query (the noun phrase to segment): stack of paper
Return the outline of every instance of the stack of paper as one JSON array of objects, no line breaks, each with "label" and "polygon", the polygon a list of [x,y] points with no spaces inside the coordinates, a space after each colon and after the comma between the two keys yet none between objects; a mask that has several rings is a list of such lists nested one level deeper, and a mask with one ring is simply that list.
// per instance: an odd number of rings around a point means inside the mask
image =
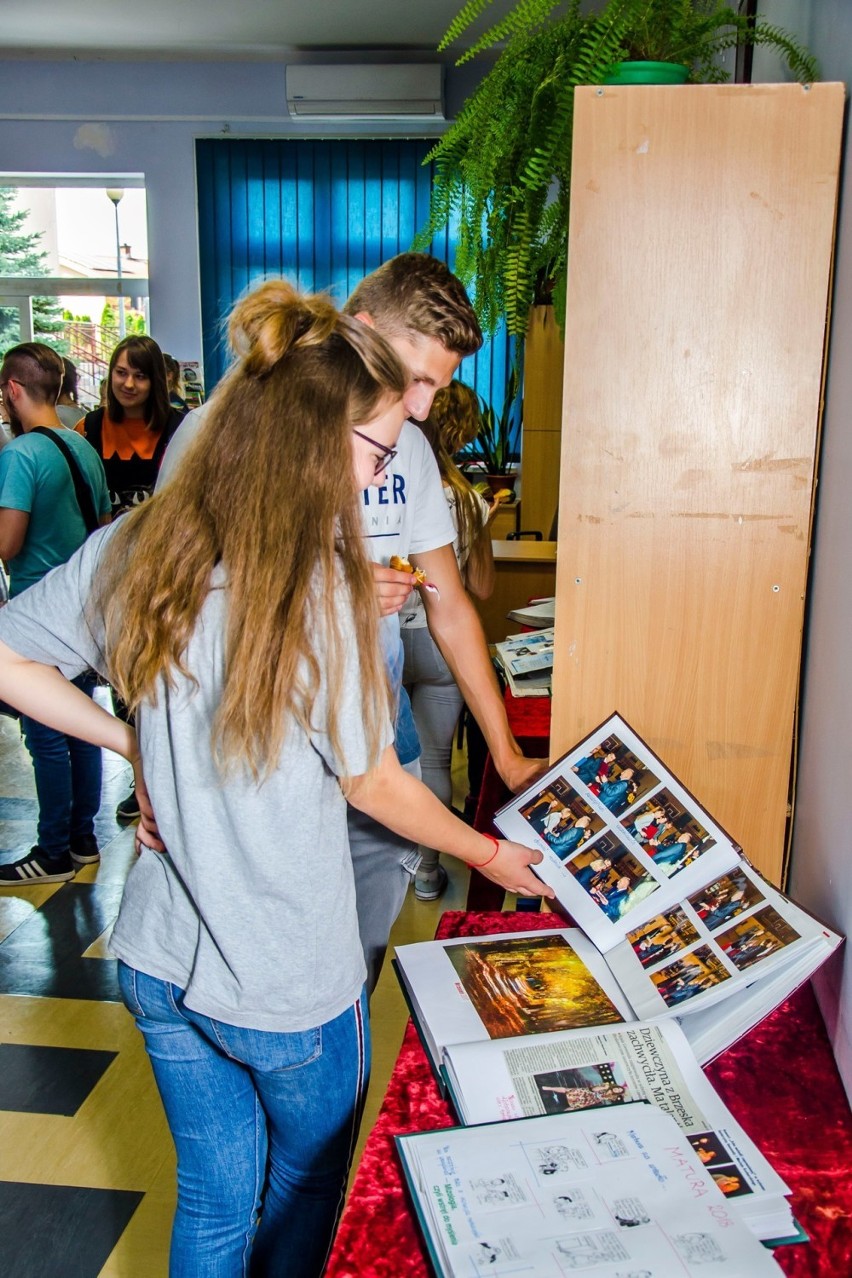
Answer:
[{"label": "stack of paper", "polygon": [[504,673],[513,695],[520,697],[549,695],[551,690],[554,644],[554,630],[552,626],[534,633],[527,633],[511,636],[495,645],[495,655]]},{"label": "stack of paper", "polygon": [[507,615],[509,619],[533,629],[539,629],[553,626],[555,621],[555,597],[532,600],[527,606],[511,610]]}]

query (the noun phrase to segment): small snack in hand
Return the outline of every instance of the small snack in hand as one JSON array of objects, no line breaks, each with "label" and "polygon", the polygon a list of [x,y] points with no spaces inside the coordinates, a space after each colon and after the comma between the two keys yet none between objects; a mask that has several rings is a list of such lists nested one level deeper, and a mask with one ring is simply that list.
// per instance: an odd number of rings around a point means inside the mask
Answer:
[{"label": "small snack in hand", "polygon": [[391,555],[389,562],[389,566],[394,570],[408,573],[413,575],[416,583],[421,586],[426,583],[426,575],[424,570],[420,569],[415,569],[408,560],[396,555]]},{"label": "small snack in hand", "polygon": [[397,555],[392,555],[389,560],[389,567],[397,571],[405,572],[413,575],[415,585],[422,586],[428,591],[440,598],[439,591],[435,585],[427,581],[425,571],[419,568],[415,568],[408,560]]}]

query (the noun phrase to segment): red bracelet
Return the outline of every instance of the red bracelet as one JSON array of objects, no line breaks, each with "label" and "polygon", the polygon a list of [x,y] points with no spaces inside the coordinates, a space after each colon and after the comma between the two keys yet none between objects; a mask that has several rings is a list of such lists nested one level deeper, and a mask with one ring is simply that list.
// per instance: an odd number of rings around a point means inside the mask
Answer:
[{"label": "red bracelet", "polygon": [[474,868],[480,869],[490,864],[496,857],[500,850],[500,845],[498,839],[492,835],[486,833],[482,833],[482,836],[494,844],[494,851],[490,857],[484,862],[475,864]]}]

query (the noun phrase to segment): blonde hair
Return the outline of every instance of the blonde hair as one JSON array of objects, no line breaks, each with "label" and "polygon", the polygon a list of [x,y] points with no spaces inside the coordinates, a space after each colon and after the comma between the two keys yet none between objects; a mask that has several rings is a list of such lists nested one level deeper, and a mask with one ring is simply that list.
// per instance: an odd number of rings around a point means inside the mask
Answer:
[{"label": "blonde hair", "polygon": [[481,424],[481,414],[477,394],[470,387],[454,379],[450,385],[437,391],[427,423],[422,423],[421,427],[432,445],[443,481],[455,493],[459,546],[463,565],[467,565],[468,556],[483,532],[482,506],[473,487],[454,462],[453,455],[475,438]]},{"label": "blonde hair", "polygon": [[[361,506],[351,463],[351,425],[368,422],[405,390],[406,373],[392,349],[369,327],[338,313],[327,298],[301,296],[286,281],[267,281],[235,307],[228,332],[239,360],[214,395],[202,429],[164,491],[126,516],[110,542],[99,581],[97,605],[105,616],[107,661],[111,681],[130,708],[156,699],[158,678],[186,674],[185,653],[219,563],[226,569],[228,582],[224,688],[213,726],[213,750],[222,767],[243,760],[258,778],[276,765],[290,724],[326,732],[336,753],[341,751],[339,721],[344,645],[351,642],[339,623],[347,593],[354,621],[362,684],[362,710],[371,762],[376,762],[390,700],[378,635],[378,612],[371,569],[364,549]],[[321,724],[314,722],[322,682],[328,688]]]},{"label": "blonde hair", "polygon": [[442,260],[423,253],[407,252],[386,261],[357,285],[344,307],[347,314],[368,313],[381,332],[390,337],[413,337],[424,336],[437,340],[449,351],[464,356],[474,353],[481,347],[483,339],[480,325],[463,285]]}]

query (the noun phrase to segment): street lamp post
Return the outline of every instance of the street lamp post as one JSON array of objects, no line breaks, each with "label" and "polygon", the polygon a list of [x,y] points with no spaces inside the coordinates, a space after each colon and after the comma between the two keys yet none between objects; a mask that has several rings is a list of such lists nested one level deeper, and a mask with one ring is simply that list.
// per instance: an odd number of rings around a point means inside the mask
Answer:
[{"label": "street lamp post", "polygon": [[119,334],[120,340],[124,339],[126,332],[126,323],[123,294],[121,252],[118,206],[124,194],[124,189],[107,189],[106,194],[109,200],[113,203],[115,218],[116,252],[116,259],[118,286],[118,312]]}]

